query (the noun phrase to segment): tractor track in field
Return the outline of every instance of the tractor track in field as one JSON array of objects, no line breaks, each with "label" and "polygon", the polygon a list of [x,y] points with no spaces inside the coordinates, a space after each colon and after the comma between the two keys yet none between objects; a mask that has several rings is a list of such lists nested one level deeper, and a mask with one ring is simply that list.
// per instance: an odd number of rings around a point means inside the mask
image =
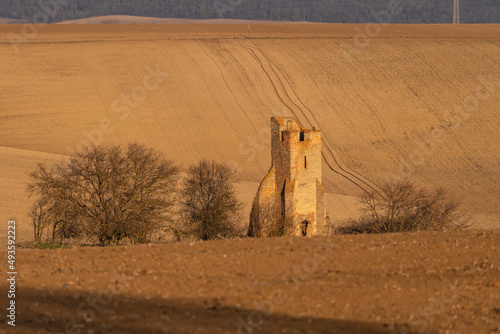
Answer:
[{"label": "tractor track in field", "polygon": [[[255,49],[247,48],[245,47],[260,64],[262,68],[272,85],[278,97],[287,108],[292,112],[295,117],[300,120],[294,108],[298,109],[302,114],[304,119],[306,120],[310,127],[317,126],[323,133],[322,140],[325,147],[330,154],[335,163],[342,172],[335,169],[330,163],[326,154],[322,151],[322,156],[329,169],[345,178],[352,183],[364,191],[368,190],[359,183],[361,183],[373,190],[381,196],[380,187],[366,177],[358,173],[361,176],[359,177],[350,172],[340,165],[339,161],[334,152],[333,146],[326,136],[325,134],[311,110],[307,108],[301,99],[297,95],[280,69],[276,67],[268,57],[256,44],[252,42],[255,48],[259,51],[262,56],[261,57],[255,52]],[[283,80],[285,80],[291,90],[293,95],[298,101],[298,103],[295,102],[293,100],[284,84]],[[316,125],[314,125],[306,114],[304,110],[305,108],[310,114],[311,118],[313,118]],[[269,69],[266,69],[262,57],[266,60]],[[273,76],[270,74],[270,70],[274,74],[275,80],[273,80]],[[356,178],[359,182],[354,181],[352,178]],[[278,84],[282,88],[278,90]],[[280,74],[285,78],[281,79]],[[281,90],[284,94],[279,94]],[[361,177],[367,180],[367,181],[362,180]],[[288,103],[284,101],[288,99]],[[277,70],[277,72],[274,68],[275,66]],[[298,104],[299,102],[303,107]],[[350,175],[350,177],[344,174]]]},{"label": "tractor track in field", "polygon": [[226,78],[225,77],[222,69],[212,56],[207,51],[203,46],[204,45],[199,44],[200,49],[201,49],[217,68],[224,83],[224,84],[241,111],[245,116],[246,120],[247,120],[249,125],[252,127],[255,132],[257,132],[257,130],[255,126],[251,121],[247,113],[240,103],[239,102],[234,92],[231,88]]}]

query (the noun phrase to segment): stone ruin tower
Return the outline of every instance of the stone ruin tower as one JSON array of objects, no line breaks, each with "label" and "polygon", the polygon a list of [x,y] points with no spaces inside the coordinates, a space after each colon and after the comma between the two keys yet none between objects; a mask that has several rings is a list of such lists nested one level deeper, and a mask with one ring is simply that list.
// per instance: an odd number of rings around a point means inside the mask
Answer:
[{"label": "stone ruin tower", "polygon": [[322,180],[321,131],[314,129],[304,129],[295,117],[271,117],[271,147],[272,165],[268,173],[262,181],[253,202],[248,232],[248,236],[258,237],[283,235],[304,236],[322,235],[326,234],[325,221],[325,197]]}]

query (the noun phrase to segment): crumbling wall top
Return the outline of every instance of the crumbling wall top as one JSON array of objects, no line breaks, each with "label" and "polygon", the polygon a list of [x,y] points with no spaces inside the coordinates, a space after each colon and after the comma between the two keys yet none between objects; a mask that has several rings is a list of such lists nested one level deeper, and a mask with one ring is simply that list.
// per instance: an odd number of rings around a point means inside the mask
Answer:
[{"label": "crumbling wall top", "polygon": [[321,131],[314,128],[312,129],[308,129],[303,127],[296,117],[288,116],[284,117],[273,117],[271,118],[271,122],[277,124],[279,128],[280,132],[281,131],[287,130],[293,132],[297,131],[304,132],[321,132]]}]

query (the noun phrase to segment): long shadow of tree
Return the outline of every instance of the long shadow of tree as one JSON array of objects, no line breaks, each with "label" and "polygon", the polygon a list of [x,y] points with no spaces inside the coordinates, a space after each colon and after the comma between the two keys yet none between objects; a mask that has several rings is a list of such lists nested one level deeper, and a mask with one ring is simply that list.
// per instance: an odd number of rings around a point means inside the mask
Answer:
[{"label": "long shadow of tree", "polygon": [[42,297],[42,289],[20,289],[16,300],[17,312],[16,327],[11,328],[13,333],[209,333],[342,333],[362,333],[401,334],[410,332],[406,330],[395,330],[382,323],[365,323],[334,319],[293,317],[279,314],[270,314],[264,311],[238,308],[225,306],[217,302],[194,299],[170,299],[156,298],[146,299],[120,295],[101,295],[86,293],[77,293],[65,291],[52,292],[49,297]]}]

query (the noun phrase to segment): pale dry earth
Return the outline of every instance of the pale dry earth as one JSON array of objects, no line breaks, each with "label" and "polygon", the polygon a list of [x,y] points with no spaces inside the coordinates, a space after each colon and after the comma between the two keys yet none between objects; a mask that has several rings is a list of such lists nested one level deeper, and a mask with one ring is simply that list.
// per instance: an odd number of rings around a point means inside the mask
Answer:
[{"label": "pale dry earth", "polygon": [[88,18],[71,20],[60,22],[60,24],[194,24],[198,23],[205,24],[257,24],[268,23],[279,24],[280,22],[271,21],[253,20],[227,19],[193,19],[171,18],[161,18],[147,17],[123,15],[107,15],[105,16],[94,17]]},{"label": "pale dry earth", "polygon": [[[123,145],[135,141],[151,146],[184,166],[203,158],[229,162],[238,167],[239,195],[246,203],[246,213],[260,181],[270,167],[269,118],[275,115],[295,115],[306,126],[319,128],[325,133],[323,183],[329,195],[328,212],[334,221],[356,215],[357,199],[362,191],[347,178],[368,190],[394,176],[409,176],[421,184],[444,187],[465,200],[465,209],[474,215],[475,228],[498,228],[500,224],[499,162],[500,30],[498,25],[383,25],[296,24],[243,24],[41,25],[0,25],[0,166],[0,221],[16,218],[22,240],[27,240],[32,231],[26,214],[31,202],[25,192],[29,172],[37,162],[58,160],[89,142]],[[453,119],[445,113],[464,103],[470,108]],[[359,31],[369,33],[370,38],[359,37]]]},{"label": "pale dry earth", "polygon": [[[385,235],[338,235],[333,237],[246,239],[109,247],[83,247],[72,249],[46,250],[20,249],[17,253],[17,319],[15,328],[0,327],[0,333],[224,333],[309,333],[388,333],[396,334],[419,333],[500,333],[500,231],[470,231],[426,232]],[[1,280],[0,291],[7,291],[6,280]]]},{"label": "pale dry earth", "polygon": [[16,24],[23,23],[20,20],[16,19],[4,18],[0,18],[0,24],[11,24],[18,23]]}]

